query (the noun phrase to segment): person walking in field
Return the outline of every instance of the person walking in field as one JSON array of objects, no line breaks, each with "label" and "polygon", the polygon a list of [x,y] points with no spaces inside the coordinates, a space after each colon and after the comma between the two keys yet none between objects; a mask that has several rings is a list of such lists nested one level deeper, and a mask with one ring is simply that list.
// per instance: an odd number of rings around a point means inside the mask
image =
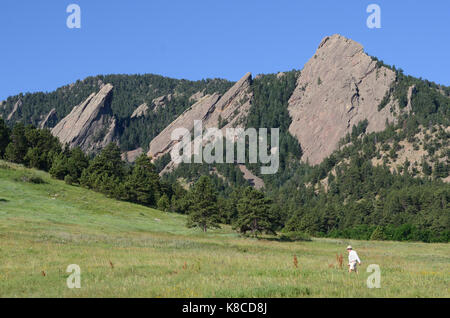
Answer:
[{"label": "person walking in field", "polygon": [[349,273],[351,273],[353,271],[357,273],[357,264],[361,265],[361,262],[356,251],[354,250],[353,249],[351,245],[347,246],[347,252],[349,253],[348,257],[349,265],[348,263],[349,269]]}]

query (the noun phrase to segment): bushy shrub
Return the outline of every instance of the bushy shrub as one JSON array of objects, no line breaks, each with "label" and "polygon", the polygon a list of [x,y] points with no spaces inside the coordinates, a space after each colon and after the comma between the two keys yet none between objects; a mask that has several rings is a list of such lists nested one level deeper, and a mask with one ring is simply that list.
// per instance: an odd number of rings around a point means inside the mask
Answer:
[{"label": "bushy shrub", "polygon": [[26,173],[24,174],[23,174],[19,177],[15,179],[17,181],[30,183],[37,184],[42,184],[46,183],[44,179],[43,179],[39,176],[32,173]]},{"label": "bushy shrub", "polygon": [[169,210],[170,206],[170,202],[168,196],[164,194],[158,201],[157,203],[157,207],[159,210],[167,212]]},{"label": "bushy shrub", "polygon": [[75,179],[70,175],[66,175],[64,178],[65,183],[69,185],[74,185],[72,184],[76,183]]},{"label": "bushy shrub", "polygon": [[370,240],[376,240],[380,241],[381,240],[385,240],[385,235],[382,227],[377,227],[372,233]]}]

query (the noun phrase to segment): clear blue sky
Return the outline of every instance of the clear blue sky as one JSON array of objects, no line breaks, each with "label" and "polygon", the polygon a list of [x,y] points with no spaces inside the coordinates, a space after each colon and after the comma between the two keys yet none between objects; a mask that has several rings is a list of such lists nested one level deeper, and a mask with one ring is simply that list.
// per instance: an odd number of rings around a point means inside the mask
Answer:
[{"label": "clear blue sky", "polygon": [[[347,0],[343,1],[255,0],[131,0],[127,1],[105,0],[27,0],[2,0],[0,6],[0,100],[20,92],[49,91],[91,75],[118,73],[153,73],[178,78],[197,79],[215,77],[237,80],[248,71],[255,74],[276,72],[295,68],[300,69],[313,54],[324,36],[338,33],[362,43],[368,53],[404,69],[405,73],[450,86],[450,1],[378,1]],[[380,4],[382,29],[370,29],[366,27],[366,7],[372,3]],[[81,29],[68,29],[66,7],[74,2],[81,7]]]}]

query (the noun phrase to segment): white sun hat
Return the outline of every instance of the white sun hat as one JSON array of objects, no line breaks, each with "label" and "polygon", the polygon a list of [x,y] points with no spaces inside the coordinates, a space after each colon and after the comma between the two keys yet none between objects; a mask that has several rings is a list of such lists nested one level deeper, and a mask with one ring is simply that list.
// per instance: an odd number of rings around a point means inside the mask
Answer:
[{"label": "white sun hat", "polygon": [[352,249],[352,246],[350,244],[348,247],[347,245],[347,250]]}]

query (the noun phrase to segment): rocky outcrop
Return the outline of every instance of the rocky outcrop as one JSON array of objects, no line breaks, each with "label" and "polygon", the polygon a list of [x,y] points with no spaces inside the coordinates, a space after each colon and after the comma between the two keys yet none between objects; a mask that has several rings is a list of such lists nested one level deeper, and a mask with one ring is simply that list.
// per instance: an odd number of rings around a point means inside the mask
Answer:
[{"label": "rocky outcrop", "polygon": [[247,73],[232,87],[222,96],[214,106],[214,111],[209,112],[203,123],[203,127],[207,128],[212,127],[217,127],[223,130],[229,127],[244,127],[244,122],[247,116],[251,106],[252,97],[253,97],[250,87],[252,80],[251,73]]},{"label": "rocky outcrop", "polygon": [[243,175],[243,178],[248,181],[251,186],[257,189],[262,189],[265,185],[264,181],[260,178],[252,173],[244,164],[239,164],[239,168]]},{"label": "rocky outcrop", "polygon": [[57,121],[58,120],[57,117],[55,108],[53,108],[45,117],[39,124],[39,129],[48,128],[54,125]]},{"label": "rocky outcrop", "polygon": [[131,118],[138,118],[144,116],[146,116],[149,108],[148,109],[148,105],[145,103],[141,105],[132,113]]},{"label": "rocky outcrop", "polygon": [[204,92],[200,92],[200,91],[190,96],[190,100],[194,101],[195,102],[199,101],[204,95]]},{"label": "rocky outcrop", "polygon": [[[165,108],[168,103],[172,100],[173,96],[173,94],[169,94],[167,95],[161,96],[152,100],[153,110],[154,113],[158,112],[161,109]],[[147,115],[149,110],[149,106],[145,103],[141,105],[132,113],[131,118],[138,118]]]},{"label": "rocky outcrop", "polygon": [[157,159],[170,151],[177,142],[171,140],[171,135],[174,130],[178,128],[185,128],[191,131],[194,126],[194,120],[203,120],[211,109],[220,98],[219,94],[214,94],[212,95],[207,95],[200,100],[185,111],[150,142],[150,145],[148,155],[154,159]]},{"label": "rocky outcrop", "polygon": [[52,130],[52,134],[57,137],[64,144],[69,144],[70,147],[78,146],[87,152],[97,152],[115,139],[116,125],[116,120],[113,116],[110,106],[112,95],[113,85],[107,84],[102,87],[98,93],[93,93],[82,103],[72,109],[71,113],[61,120]]},{"label": "rocky outcrop", "polygon": [[[248,73],[243,77],[222,96],[216,93],[212,95],[206,95],[200,98],[200,100],[193,105],[168,126],[156,137],[151,141],[148,154],[154,159],[157,159],[170,151],[178,142],[171,140],[171,134],[177,128],[185,128],[192,132],[195,120],[201,120],[204,128],[216,127],[220,129],[225,129],[228,127],[242,127],[251,105],[252,94],[249,88],[252,80],[251,73]],[[165,171],[173,165],[169,164]]]},{"label": "rocky outcrop", "polygon": [[411,85],[408,89],[407,98],[407,105],[405,111],[410,112],[412,111],[412,96],[415,89],[415,85]]},{"label": "rocky outcrop", "polygon": [[383,66],[379,67],[371,57],[364,53],[362,45],[339,35],[333,35],[322,40],[315,54],[305,65],[299,76],[296,88],[290,99],[288,108],[292,121],[289,129],[290,133],[298,139],[303,151],[303,160],[313,164],[318,164],[336,149],[339,141],[356,125],[362,120],[367,119],[369,123],[367,132],[379,131],[384,130],[386,121],[395,121],[395,114],[400,112],[396,103],[391,100],[389,104],[379,111],[378,106],[395,79],[395,72]]},{"label": "rocky outcrop", "polygon": [[22,107],[22,100],[20,99],[14,104],[13,109],[9,115],[7,116],[7,120],[10,121],[16,113],[20,113],[21,105]]},{"label": "rocky outcrop", "polygon": [[170,102],[172,100],[173,96],[172,94],[168,94],[168,95],[161,96],[157,98],[153,99],[152,104],[154,105],[153,112],[156,112],[161,109],[165,107],[169,101]]},{"label": "rocky outcrop", "polygon": [[137,148],[137,149],[122,153],[121,156],[122,160],[128,162],[132,163],[133,162],[143,153],[143,149],[141,147]]}]

